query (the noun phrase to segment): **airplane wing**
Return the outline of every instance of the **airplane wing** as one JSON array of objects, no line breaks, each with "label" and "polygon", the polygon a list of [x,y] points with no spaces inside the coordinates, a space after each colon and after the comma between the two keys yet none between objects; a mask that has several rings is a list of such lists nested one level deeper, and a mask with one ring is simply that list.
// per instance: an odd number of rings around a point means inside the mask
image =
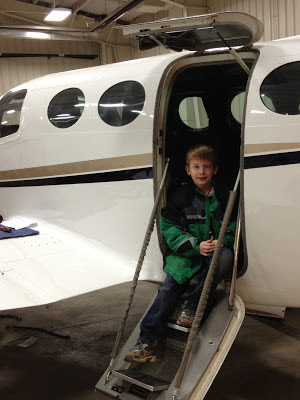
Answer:
[{"label": "airplane wing", "polygon": [[0,310],[45,304],[131,280],[135,266],[133,262],[118,254],[107,246],[82,235],[42,221],[38,221],[38,225],[35,229],[39,231],[39,235],[0,240]]}]

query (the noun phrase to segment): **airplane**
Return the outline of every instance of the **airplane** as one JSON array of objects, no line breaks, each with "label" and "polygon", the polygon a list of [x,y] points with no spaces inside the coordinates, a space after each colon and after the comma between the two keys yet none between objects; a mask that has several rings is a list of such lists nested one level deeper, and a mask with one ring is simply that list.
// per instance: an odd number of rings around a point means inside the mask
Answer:
[{"label": "airplane", "polygon": [[[300,101],[300,36],[258,43],[263,33],[263,25],[255,17],[242,13],[225,12],[200,16],[164,20],[123,27],[124,35],[138,38],[141,50],[160,45],[175,51],[168,54],[44,76],[22,84],[2,96],[0,100],[0,143],[1,165],[0,178],[1,212],[5,221],[18,216],[37,222],[39,235],[25,237],[20,240],[1,240],[0,278],[0,306],[2,310],[46,304],[91,291],[130,281],[134,273],[154,200],[163,176],[166,160],[171,159],[156,219],[171,192],[186,182],[184,167],[184,153],[195,144],[209,144],[217,150],[220,160],[219,178],[233,185],[240,169],[239,218],[242,234],[235,252],[239,258],[234,305],[235,316],[220,337],[218,352],[213,353],[207,365],[216,367],[203,371],[205,382],[198,377],[192,385],[188,378],[185,385],[194,388],[190,398],[203,398],[220,367],[241,325],[245,312],[283,318],[286,307],[299,307],[298,283],[300,278],[298,263],[300,251],[297,241],[300,219],[297,201],[299,195],[300,155],[299,127]],[[165,278],[162,268],[164,243],[157,223],[144,259],[140,280],[160,283]],[[121,387],[123,398],[139,398],[145,395],[140,389],[125,397],[127,384],[114,383],[108,389],[102,376],[97,388],[118,398]]]}]

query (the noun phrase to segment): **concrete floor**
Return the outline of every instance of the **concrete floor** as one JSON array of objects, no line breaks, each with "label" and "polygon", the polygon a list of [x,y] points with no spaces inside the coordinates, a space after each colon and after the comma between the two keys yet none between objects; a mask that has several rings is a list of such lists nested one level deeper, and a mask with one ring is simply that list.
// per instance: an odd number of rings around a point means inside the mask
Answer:
[{"label": "concrete floor", "polygon": [[[4,400],[105,400],[104,396],[94,390],[95,385],[107,367],[110,360],[110,352],[113,346],[125,303],[127,299],[129,284],[124,284],[91,293],[49,305],[32,308],[25,308],[1,313],[7,313],[21,316],[22,320],[15,320],[11,318],[0,319],[0,398]],[[283,400],[298,400],[300,396],[300,309],[287,310],[285,321],[273,321],[246,316],[244,323],[218,375],[204,400]],[[135,298],[124,334],[124,342],[140,318],[156,290],[156,285],[141,282],[138,286]],[[64,335],[71,335],[71,340],[56,337],[39,330],[8,328],[8,325],[42,328]],[[38,340],[28,348],[18,346],[31,336]]]}]

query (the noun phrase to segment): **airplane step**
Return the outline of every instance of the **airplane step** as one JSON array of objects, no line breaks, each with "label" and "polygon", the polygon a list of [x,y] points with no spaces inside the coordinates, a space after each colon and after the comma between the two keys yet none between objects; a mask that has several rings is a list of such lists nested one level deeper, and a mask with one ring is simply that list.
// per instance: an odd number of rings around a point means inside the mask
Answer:
[{"label": "airplane step", "polygon": [[179,365],[180,365],[185,348],[186,342],[188,338],[188,334],[182,331],[174,330],[169,328],[167,332],[167,336],[163,344],[156,349],[155,354],[157,361],[153,363],[142,363],[135,367],[142,371],[142,372],[158,378],[163,379],[168,382],[172,382],[178,370]]},{"label": "airplane step", "polygon": [[[155,350],[156,362],[142,363],[129,363],[124,361],[125,355],[135,344],[140,332],[140,326],[138,323],[131,335],[123,346],[114,363],[115,369],[106,383],[107,370],[102,376],[96,385],[96,389],[107,396],[117,399],[128,400],[173,400],[175,378],[179,368],[189,334],[180,330],[168,328],[165,342]],[[200,331],[195,340],[180,389],[179,397],[183,399],[195,394],[197,400],[202,400],[213,379],[221,365],[235,337],[242,322],[245,312],[243,302],[236,296],[235,305],[233,311],[228,308],[228,294],[219,293],[215,306],[203,324]]]},{"label": "airplane step", "polygon": [[182,352],[184,352],[185,347],[186,343],[186,341],[182,342],[171,338],[167,338],[164,344],[166,348],[168,348]]},{"label": "airplane step", "polygon": [[176,330],[184,332],[188,332],[186,333],[190,332],[191,328],[184,327],[176,324],[174,323],[169,322],[168,325],[168,327],[173,329]]},{"label": "airplane step", "polygon": [[167,382],[157,377],[147,374],[140,370],[135,368],[123,370],[114,370],[112,373],[113,375],[138,386],[143,388],[152,392],[156,391],[160,391],[168,389],[170,383]]}]

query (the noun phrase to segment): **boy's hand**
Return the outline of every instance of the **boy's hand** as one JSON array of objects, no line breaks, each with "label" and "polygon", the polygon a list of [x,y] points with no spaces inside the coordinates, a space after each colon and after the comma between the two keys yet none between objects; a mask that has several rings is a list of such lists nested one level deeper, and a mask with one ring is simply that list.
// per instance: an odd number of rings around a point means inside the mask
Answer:
[{"label": "boy's hand", "polygon": [[211,240],[203,241],[201,242],[199,246],[199,250],[201,255],[205,256],[209,256],[212,252],[214,252],[218,241],[210,239]]}]

